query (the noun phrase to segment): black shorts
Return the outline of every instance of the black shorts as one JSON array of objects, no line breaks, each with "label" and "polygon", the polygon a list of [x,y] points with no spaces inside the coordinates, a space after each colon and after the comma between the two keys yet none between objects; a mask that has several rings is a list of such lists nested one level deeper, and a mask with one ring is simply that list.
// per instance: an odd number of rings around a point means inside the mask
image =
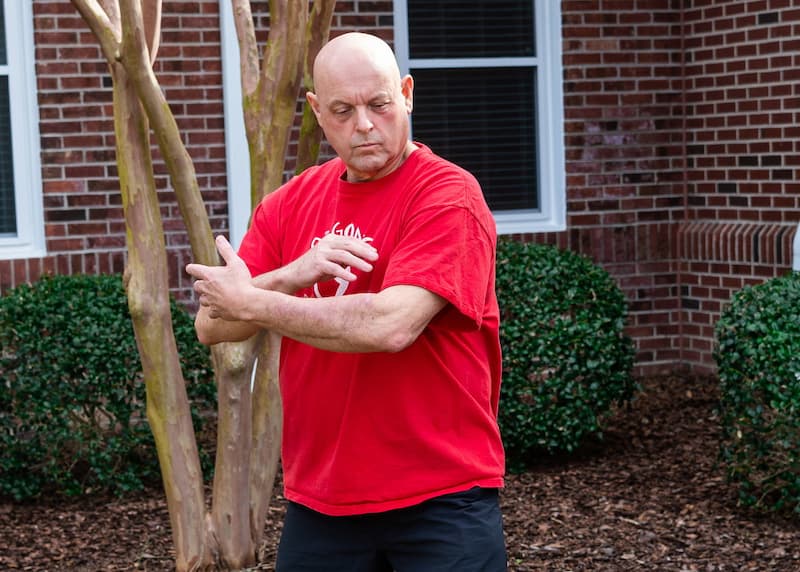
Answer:
[{"label": "black shorts", "polygon": [[335,571],[340,572],[422,572],[430,571],[499,572],[507,570],[505,543],[497,490],[475,488],[464,492],[444,495],[411,507],[374,514],[340,517],[327,516],[295,503],[289,503],[277,555],[277,572]]}]

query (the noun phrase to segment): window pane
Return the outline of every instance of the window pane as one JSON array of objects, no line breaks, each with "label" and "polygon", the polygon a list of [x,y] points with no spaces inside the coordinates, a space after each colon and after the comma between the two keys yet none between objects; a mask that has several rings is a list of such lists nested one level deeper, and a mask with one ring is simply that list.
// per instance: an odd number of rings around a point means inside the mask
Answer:
[{"label": "window pane", "polygon": [[410,58],[530,57],[535,55],[533,0],[407,0],[409,38]]},{"label": "window pane", "polygon": [[537,209],[539,205],[537,178],[535,71],[531,68],[499,68],[419,69],[411,72],[415,79],[412,121],[414,139],[429,146],[437,153],[472,172],[480,182],[491,210]]},{"label": "window pane", "polygon": [[0,75],[0,235],[5,234],[15,235],[17,231],[16,223],[15,202],[13,178],[13,160],[11,144],[8,77]]},{"label": "window pane", "polygon": [[6,39],[5,28],[4,7],[4,3],[0,0],[0,65],[6,65],[7,63]]}]

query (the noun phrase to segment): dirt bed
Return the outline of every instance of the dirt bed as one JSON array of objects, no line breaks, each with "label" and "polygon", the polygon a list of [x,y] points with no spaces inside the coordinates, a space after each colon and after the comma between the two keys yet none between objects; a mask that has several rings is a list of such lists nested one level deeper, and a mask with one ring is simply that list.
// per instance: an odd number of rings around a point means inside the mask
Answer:
[{"label": "dirt bed", "polygon": [[[718,425],[714,412],[717,397],[712,379],[657,378],[643,381],[643,392],[631,406],[615,416],[602,443],[594,443],[573,457],[545,459],[525,473],[509,476],[502,497],[509,555],[509,570],[518,571],[778,571],[800,571],[800,521],[757,515],[737,507],[735,490],[727,484],[716,462]],[[174,569],[168,517],[161,490],[153,490],[125,500],[102,498],[60,501],[44,500],[30,505],[0,501],[0,570],[52,571],[166,571]],[[271,570],[283,512],[283,500],[276,495],[268,517],[263,564],[254,570]]]}]

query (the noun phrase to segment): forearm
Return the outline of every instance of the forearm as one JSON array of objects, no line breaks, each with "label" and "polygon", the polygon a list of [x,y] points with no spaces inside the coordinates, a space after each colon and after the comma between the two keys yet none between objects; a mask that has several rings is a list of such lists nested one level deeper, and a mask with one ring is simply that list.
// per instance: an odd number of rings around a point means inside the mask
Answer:
[{"label": "forearm", "polygon": [[252,290],[248,296],[248,301],[243,318],[246,322],[321,349],[340,352],[395,352],[403,349],[412,343],[427,325],[430,320],[444,305],[446,301],[431,293],[415,287],[395,287],[377,294],[361,294],[324,298],[299,298],[272,291]]},{"label": "forearm", "polygon": [[187,264],[186,271],[196,278],[194,288],[199,298],[201,309],[195,321],[198,337],[203,344],[245,340],[262,328],[327,350],[349,352],[399,351],[414,341],[430,320],[446,303],[444,299],[422,288],[411,286],[394,286],[376,294],[363,294],[325,298],[299,298],[292,294],[323,279],[356,280],[353,267],[363,272],[372,271],[372,264],[365,259],[375,260],[378,252],[366,243],[329,235],[306,254],[283,267],[252,279],[249,269],[223,236],[217,237],[217,247],[226,264],[214,267],[197,264]]},{"label": "forearm", "polygon": [[264,290],[270,290],[287,294],[293,294],[305,286],[294,280],[294,274],[289,267],[283,267],[260,275],[253,278],[252,282],[255,287]]},{"label": "forearm", "polygon": [[196,315],[194,324],[197,335],[200,342],[205,345],[213,345],[222,342],[237,342],[247,340],[258,331],[258,326],[252,323],[237,321],[231,321],[218,318],[210,318],[207,308],[201,307]]}]

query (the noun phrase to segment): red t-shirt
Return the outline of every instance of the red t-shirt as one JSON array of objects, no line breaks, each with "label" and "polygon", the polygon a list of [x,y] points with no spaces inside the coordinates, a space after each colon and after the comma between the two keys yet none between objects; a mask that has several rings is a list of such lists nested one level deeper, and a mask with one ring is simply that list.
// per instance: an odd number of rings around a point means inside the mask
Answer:
[{"label": "red t-shirt", "polygon": [[328,515],[349,515],[383,511],[413,505],[438,495],[461,491],[475,486],[498,487],[503,485],[504,455],[496,418],[501,374],[499,314],[494,287],[496,231],[494,221],[474,177],[421,146],[396,171],[374,182],[349,183],[341,178],[346,169],[339,158],[307,170],[264,199],[257,209],[239,252],[254,276],[283,266],[305,253],[318,239],[331,232],[357,237],[372,244],[380,255],[371,272],[358,272],[354,283],[329,281],[296,293],[298,297],[329,296],[378,291],[397,284],[420,286],[443,297],[449,302],[412,345],[398,353],[340,353],[321,350],[287,338],[282,341],[280,379],[284,411],[282,454],[286,498]]}]

